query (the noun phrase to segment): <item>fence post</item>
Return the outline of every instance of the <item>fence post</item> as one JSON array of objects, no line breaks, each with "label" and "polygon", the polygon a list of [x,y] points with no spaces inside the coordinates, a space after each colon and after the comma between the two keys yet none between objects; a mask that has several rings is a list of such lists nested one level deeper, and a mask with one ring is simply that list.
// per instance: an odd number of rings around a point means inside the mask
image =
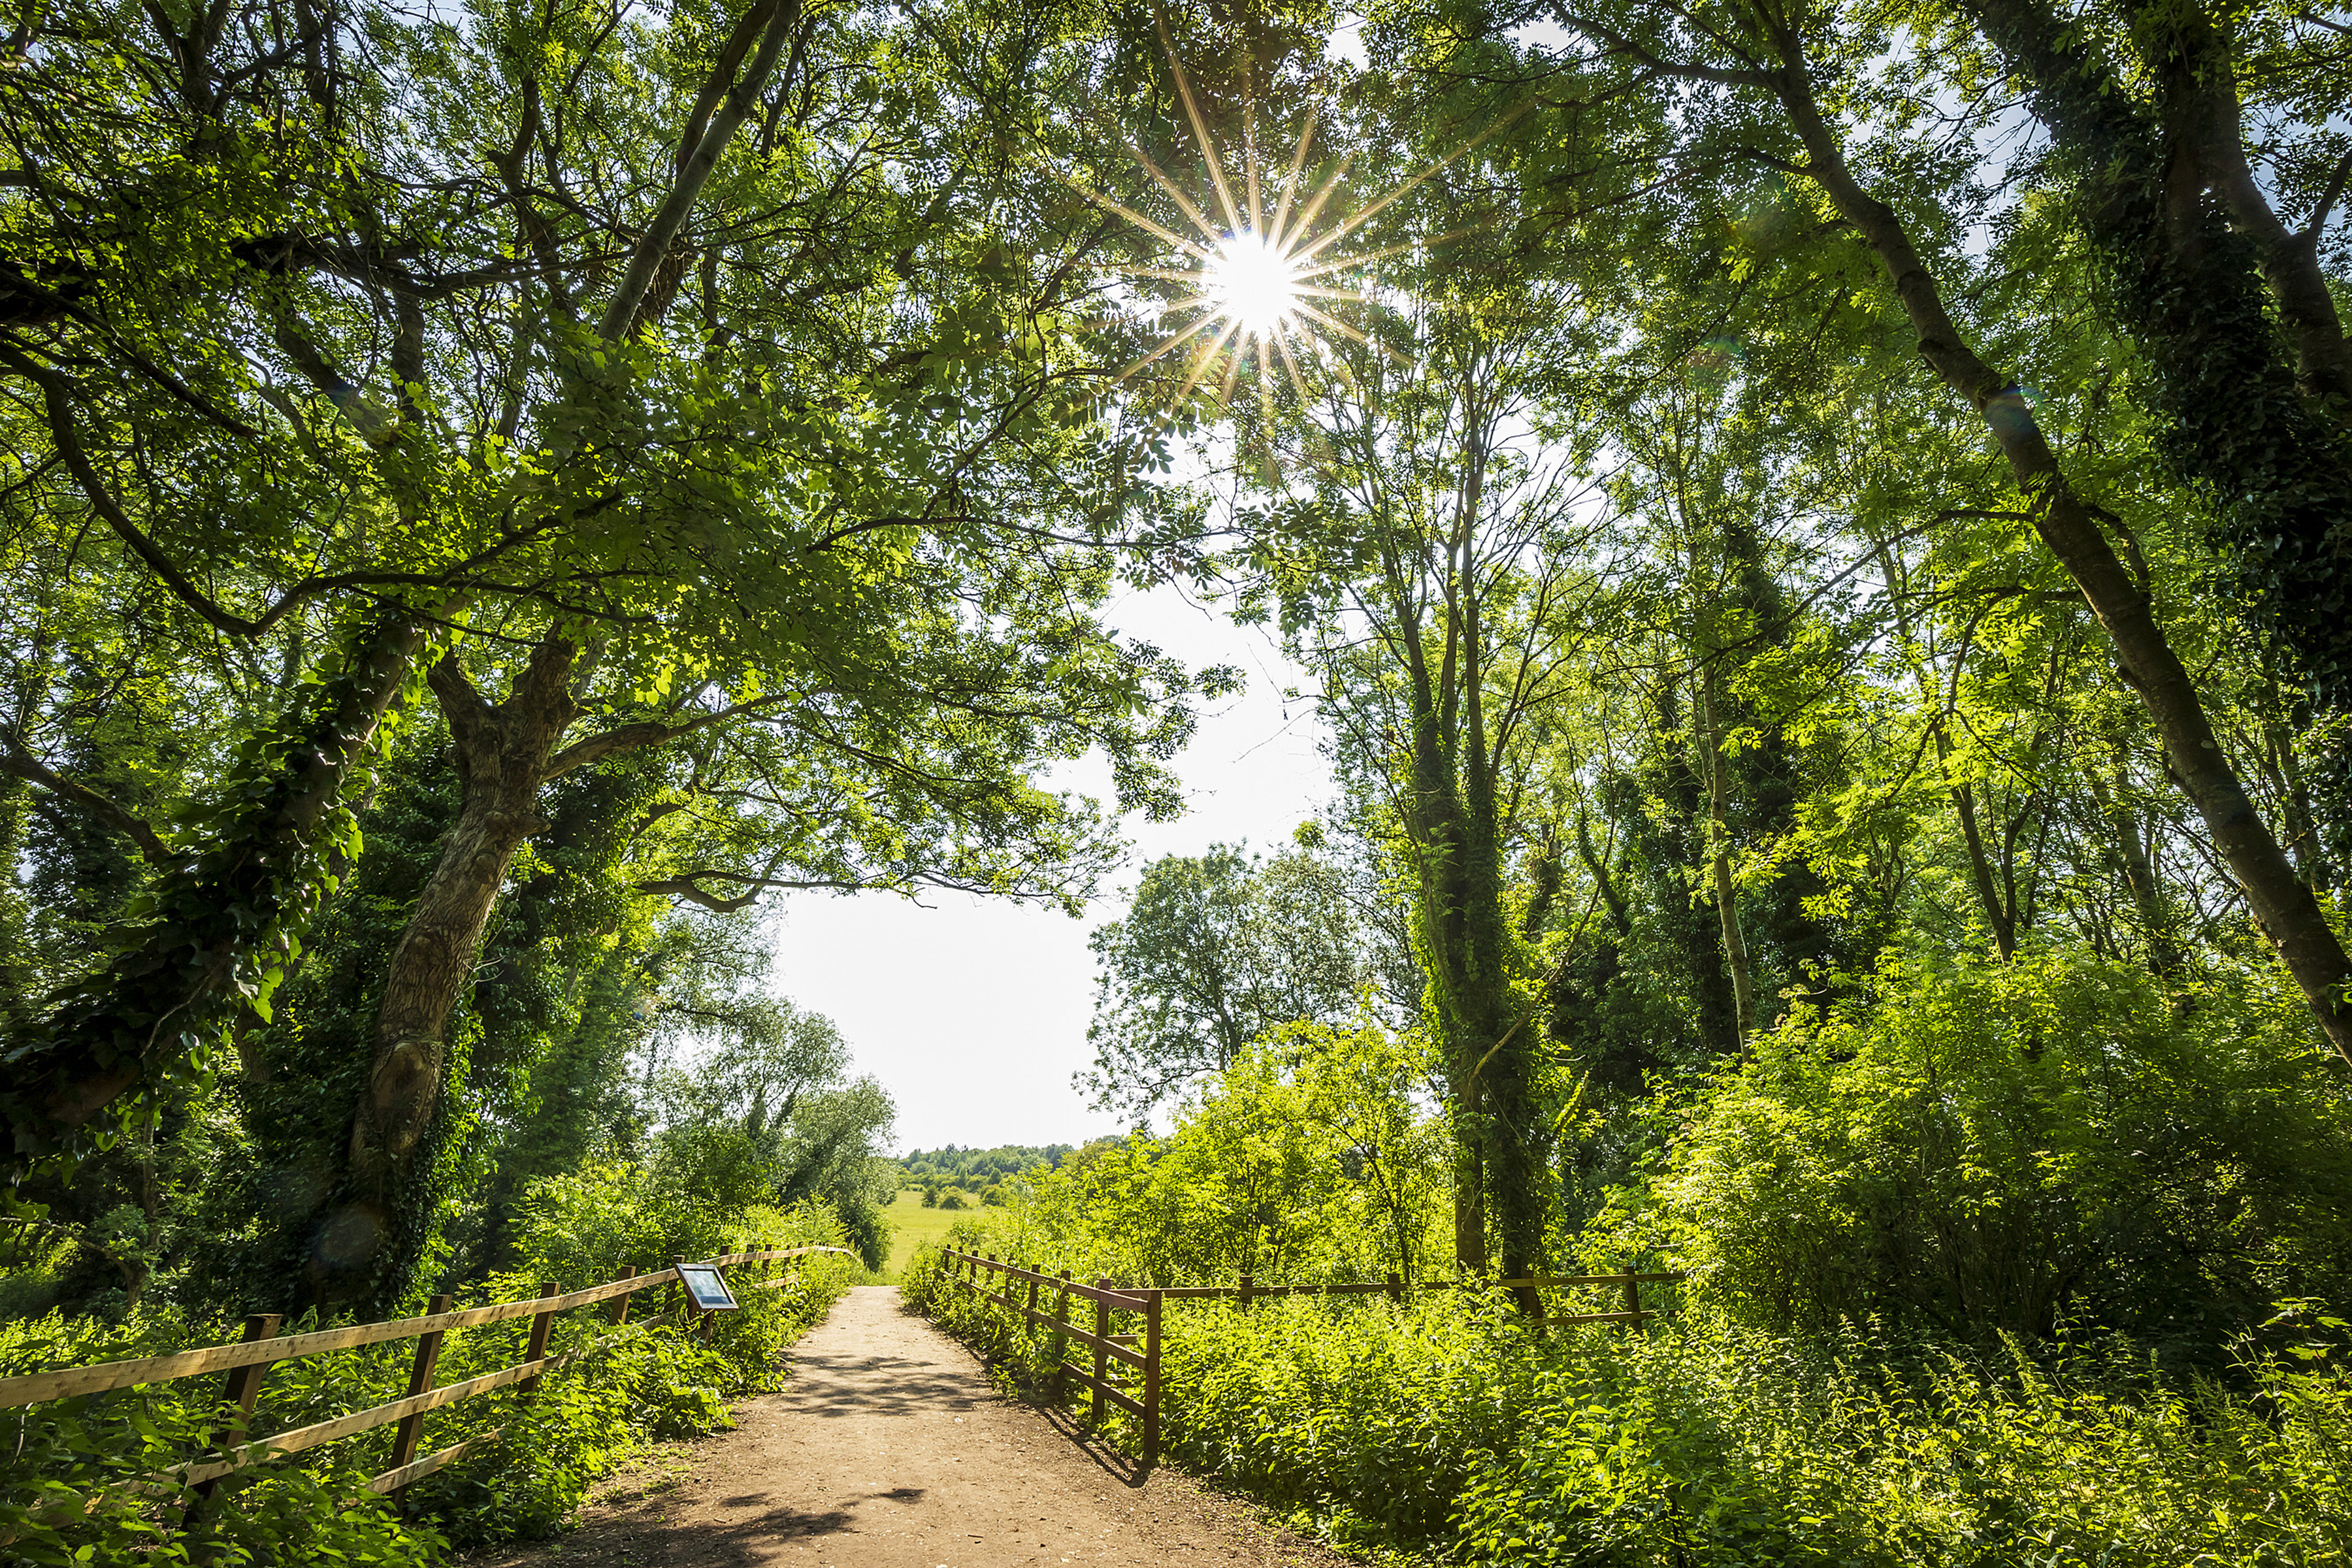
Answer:
[{"label": "fence post", "polygon": [[[407,1388],[407,1396],[414,1397],[432,1390],[445,1332],[436,1330],[419,1336]],[[402,1418],[396,1426],[390,1468],[399,1468],[412,1461],[419,1446],[425,1412],[417,1412]],[[427,1315],[437,1315],[450,1310],[453,1298],[446,1294],[432,1296],[427,1304]]]},{"label": "fence post", "polygon": [[1239,1295],[1239,1308],[1244,1313],[1249,1310],[1254,1292],[1254,1277],[1248,1273],[1244,1273],[1240,1276]]},{"label": "fence post", "polygon": [[[555,1311],[551,1309],[533,1315],[526,1353],[526,1362],[536,1362],[545,1358]],[[540,1387],[541,1373],[535,1373],[519,1382],[518,1388],[526,1398]],[[542,1300],[561,1294],[560,1283],[542,1281],[539,1288],[539,1295]]]},{"label": "fence post", "polygon": [[1385,1293],[1391,1301],[1402,1301],[1403,1298],[1403,1291],[1400,1275],[1392,1270],[1385,1274]]},{"label": "fence post", "polygon": [[[625,1325],[628,1318],[634,1292],[625,1292],[614,1298],[607,1310],[609,1322],[615,1327]],[[625,1266],[621,1272],[618,1279],[625,1280],[635,1279],[639,1271],[635,1266]]]},{"label": "fence post", "polygon": [[1638,1314],[1631,1320],[1637,1328],[1645,1326],[1643,1319],[1637,1315],[1642,1312],[1638,1281],[1633,1269],[1629,1267],[1626,1271],[1623,1285],[1624,1310],[1632,1314]]},{"label": "fence post", "polygon": [[[215,1445],[226,1451],[231,1443],[239,1439],[248,1424],[261,1384],[274,1363],[261,1362],[229,1369],[225,1375],[221,1397],[236,1407],[238,1414],[215,1434]],[[240,1342],[252,1342],[278,1336],[283,1321],[282,1314],[266,1313],[247,1316]],[[217,1478],[194,1489],[199,1496],[209,1496],[218,1486]]]},{"label": "fence post", "polygon": [[[1098,1294],[1095,1300],[1094,1329],[1096,1342],[1093,1347],[1092,1418],[1098,1425],[1106,1419],[1107,1403],[1104,1389],[1108,1368],[1107,1342],[1110,1331],[1109,1308],[1106,1295]],[[1111,1283],[1108,1277],[1098,1277],[1097,1282],[1097,1292],[1108,1292]]]},{"label": "fence post", "polygon": [[1147,1470],[1156,1466],[1159,1451],[1160,1357],[1163,1291],[1153,1288],[1146,1296],[1145,1321],[1145,1366],[1143,1370],[1143,1423],[1141,1468]]},{"label": "fence post", "polygon": [[1027,1281],[1026,1304],[1028,1311],[1033,1314],[1036,1311],[1038,1290],[1038,1280],[1034,1277],[1036,1271],[1032,1266],[1026,1269],[1033,1277]]},{"label": "fence post", "polygon": [[1066,1331],[1069,1310],[1069,1289],[1072,1279],[1071,1271],[1066,1268],[1060,1272],[1061,1289],[1058,1293],[1055,1312],[1056,1326],[1055,1346],[1054,1396],[1057,1401],[1066,1394],[1066,1368],[1067,1350]]}]

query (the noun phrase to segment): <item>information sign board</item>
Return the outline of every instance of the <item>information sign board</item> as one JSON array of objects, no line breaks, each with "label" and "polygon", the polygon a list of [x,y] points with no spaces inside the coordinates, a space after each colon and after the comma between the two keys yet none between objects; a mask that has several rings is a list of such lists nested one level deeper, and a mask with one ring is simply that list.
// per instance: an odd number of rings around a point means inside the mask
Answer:
[{"label": "information sign board", "polygon": [[719,1268],[707,1264],[683,1264],[678,1266],[679,1276],[695,1307],[703,1311],[730,1311],[740,1309]]}]

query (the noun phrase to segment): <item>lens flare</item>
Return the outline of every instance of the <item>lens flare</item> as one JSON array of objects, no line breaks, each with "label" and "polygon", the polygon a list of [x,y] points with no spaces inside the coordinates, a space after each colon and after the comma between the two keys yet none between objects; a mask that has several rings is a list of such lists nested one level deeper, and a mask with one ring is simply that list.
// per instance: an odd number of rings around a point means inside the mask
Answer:
[{"label": "lens flare", "polygon": [[[1517,117],[1536,101],[1532,98],[1433,163],[1369,201],[1339,195],[1354,157],[1345,154],[1318,176],[1308,165],[1318,121],[1311,106],[1286,170],[1259,164],[1255,129],[1246,129],[1241,142],[1244,167],[1232,178],[1163,27],[1162,40],[1209,190],[1189,190],[1129,139],[1129,153],[1182,216],[1155,218],[1078,181],[1071,184],[1085,197],[1167,245],[1167,265],[1132,268],[1132,275],[1176,284],[1191,290],[1162,307],[1170,335],[1118,374],[1122,383],[1163,359],[1183,365],[1185,374],[1168,403],[1171,412],[1201,390],[1227,404],[1244,368],[1255,370],[1259,398],[1269,400],[1279,380],[1306,400],[1302,364],[1318,362],[1318,351],[1339,337],[1397,360],[1402,357],[1344,318],[1349,308],[1374,304],[1366,281],[1370,264],[1405,252],[1426,252],[1465,233],[1420,234],[1368,250],[1350,244],[1374,217]],[[1344,361],[1331,366],[1347,379]]]},{"label": "lens flare", "polygon": [[1258,341],[1273,337],[1287,325],[1300,302],[1300,282],[1294,261],[1256,233],[1246,231],[1225,237],[1205,268],[1203,282],[1214,311],[1237,324],[1244,334]]}]

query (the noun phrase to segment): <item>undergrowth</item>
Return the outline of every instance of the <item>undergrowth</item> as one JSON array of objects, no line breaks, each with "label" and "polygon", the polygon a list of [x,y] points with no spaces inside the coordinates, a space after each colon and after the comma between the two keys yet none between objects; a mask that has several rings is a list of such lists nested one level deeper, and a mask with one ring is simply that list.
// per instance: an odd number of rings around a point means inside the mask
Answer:
[{"label": "undergrowth", "polygon": [[[409,1517],[361,1484],[390,1465],[392,1426],[241,1471],[207,1499],[169,1484],[168,1469],[205,1455],[231,1418],[216,1374],[79,1397],[0,1413],[0,1558],[39,1564],[122,1563],[430,1564],[454,1549],[546,1535],[560,1528],[596,1480],[651,1445],[728,1426],[730,1398],[781,1386],[781,1352],[861,1274],[853,1258],[822,1253],[788,1264],[798,1282],[778,1289],[737,1289],[743,1310],[718,1318],[709,1344],[678,1324],[611,1326],[601,1305],[573,1310],[555,1323],[552,1353],[596,1347],[531,1390],[499,1389],[432,1412],[419,1453],[429,1453],[493,1431],[495,1438],[401,1494]],[[144,1356],[236,1339],[236,1326],[154,1310],[114,1322],[57,1314],[0,1324],[0,1376]],[[415,1342],[397,1341],[274,1365],[265,1382],[247,1435],[266,1436],[396,1399],[404,1394]],[[436,1380],[444,1386],[522,1361],[531,1321],[525,1317],[447,1333]],[[782,1247],[835,1240],[832,1216],[814,1210],[761,1216],[726,1247],[757,1236]],[[545,1272],[535,1268],[483,1280],[457,1296],[458,1308],[533,1297]],[[593,1279],[612,1278],[622,1266],[572,1242],[575,1265]],[[647,1319],[660,1310],[660,1290],[636,1295],[631,1316]],[[333,1325],[312,1318],[284,1325],[289,1333]]]},{"label": "undergrowth", "polygon": [[[1637,1332],[1601,1324],[1529,1331],[1499,1295],[1451,1290],[1395,1306],[1379,1299],[1265,1300],[1244,1314],[1225,1303],[1168,1302],[1163,1330],[1162,1444],[1166,1456],[1361,1555],[1477,1565],[1694,1568],[1769,1563],[1871,1568],[2085,1568],[2159,1563],[2225,1568],[2352,1563],[2352,1382],[2340,1353],[2314,1342],[2301,1357],[2248,1353],[2233,1384],[2163,1375],[2120,1342],[1991,1356],[1860,1335],[1801,1338],[1696,1319]],[[1040,1373],[1051,1362],[1051,1338],[947,1283],[935,1251],[907,1269],[908,1298],[1006,1366]]]}]

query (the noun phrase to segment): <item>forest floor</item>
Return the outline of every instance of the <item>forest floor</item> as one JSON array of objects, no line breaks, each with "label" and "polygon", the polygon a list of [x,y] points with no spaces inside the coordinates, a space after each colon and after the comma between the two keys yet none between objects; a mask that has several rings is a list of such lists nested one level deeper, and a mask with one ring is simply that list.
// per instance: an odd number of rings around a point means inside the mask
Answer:
[{"label": "forest floor", "polygon": [[854,1288],[791,1352],[787,1390],[739,1406],[736,1429],[691,1444],[675,1445],[599,1491],[574,1531],[551,1542],[478,1555],[469,1568],[730,1568],[746,1563],[814,1568],[990,1568],[1066,1563],[1160,1565],[1234,1562],[1264,1568],[1339,1568],[1347,1560],[1267,1523],[1253,1506],[1216,1494],[1164,1465],[1144,1479],[1118,1454],[1088,1440],[1066,1415],[1004,1399],[971,1352],[902,1307],[895,1287]]}]

